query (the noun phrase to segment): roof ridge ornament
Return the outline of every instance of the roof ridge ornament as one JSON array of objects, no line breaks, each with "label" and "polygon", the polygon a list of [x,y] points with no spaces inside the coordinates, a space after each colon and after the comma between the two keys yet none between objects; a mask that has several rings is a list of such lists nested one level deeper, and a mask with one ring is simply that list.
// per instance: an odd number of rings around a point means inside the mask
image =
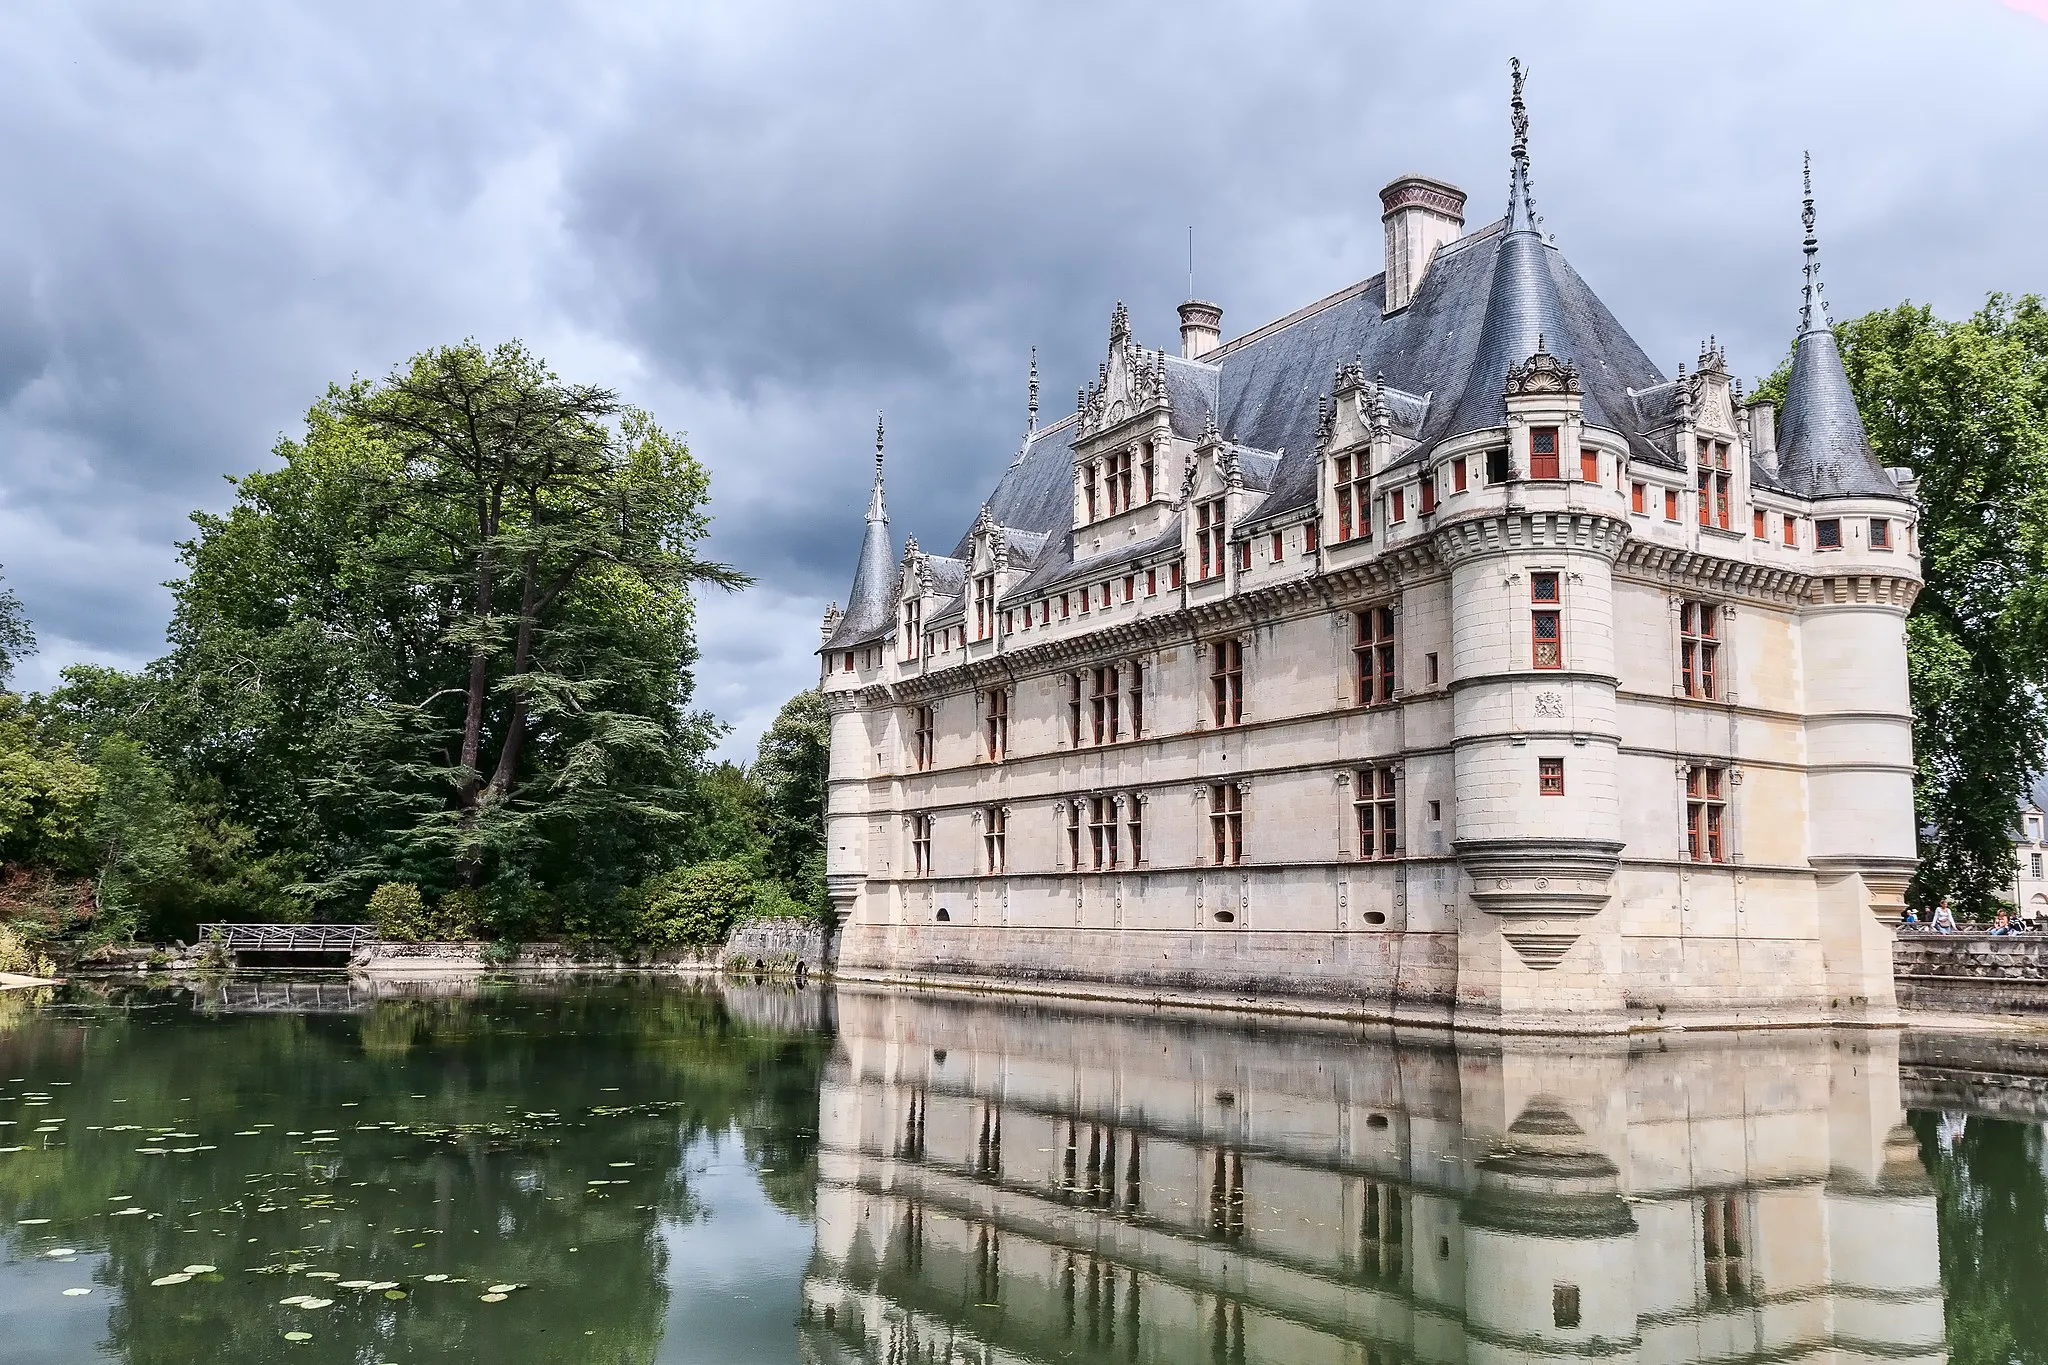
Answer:
[{"label": "roof ridge ornament", "polygon": [[1811,162],[1810,151],[1803,154],[1803,195],[1801,221],[1804,232],[1803,249],[1805,258],[1800,333],[1832,329],[1831,317],[1819,271],[1815,202],[1812,189]]},{"label": "roof ridge ornament", "polygon": [[1512,233],[1524,231],[1534,232],[1542,220],[1535,213],[1528,147],[1529,118],[1523,95],[1526,70],[1517,56],[1510,61],[1512,79],[1511,124],[1514,136],[1511,148],[1511,187],[1505,232]]},{"label": "roof ridge ornament", "polygon": [[1030,350],[1027,414],[1027,435],[1036,431],[1039,406],[1039,396],[1040,382],[1035,344]]},{"label": "roof ridge ornament", "polygon": [[883,473],[885,440],[883,414],[878,410],[875,436],[874,477],[870,506],[867,517],[867,521],[886,523],[887,519],[884,503],[884,490]]},{"label": "roof ridge ornament", "polygon": [[1536,350],[1524,362],[1509,366],[1504,385],[1504,396],[1556,394],[1563,395],[1579,395],[1583,392],[1575,364],[1568,360],[1561,360],[1548,352],[1544,335],[1539,331]]}]

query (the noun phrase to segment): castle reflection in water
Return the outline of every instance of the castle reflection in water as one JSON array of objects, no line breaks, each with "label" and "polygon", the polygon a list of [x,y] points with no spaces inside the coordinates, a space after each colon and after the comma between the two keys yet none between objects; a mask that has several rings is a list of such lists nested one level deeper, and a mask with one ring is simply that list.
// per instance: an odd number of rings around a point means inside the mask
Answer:
[{"label": "castle reflection in water", "polygon": [[1213,1023],[840,990],[839,1041],[821,1093],[817,1249],[805,1286],[800,1341],[813,1365],[1101,1361],[1313,1365],[1592,1359],[1639,1362],[1945,1360],[1935,1201],[1901,1105],[1897,1033],[1803,1031],[1626,1041],[1494,1040],[1478,1046],[1387,1033]]}]

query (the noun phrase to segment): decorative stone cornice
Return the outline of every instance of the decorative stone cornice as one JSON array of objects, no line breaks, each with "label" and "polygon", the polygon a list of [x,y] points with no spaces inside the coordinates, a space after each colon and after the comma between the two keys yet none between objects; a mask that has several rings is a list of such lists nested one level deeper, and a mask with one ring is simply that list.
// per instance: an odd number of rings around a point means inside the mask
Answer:
[{"label": "decorative stone cornice", "polygon": [[1508,369],[1505,381],[1505,397],[1544,395],[1580,395],[1582,391],[1576,369],[1572,362],[1560,359],[1547,352],[1539,335],[1538,350],[1525,361]]},{"label": "decorative stone cornice", "polygon": [[1923,585],[1917,580],[1898,576],[1875,574],[1840,573],[1817,575],[1808,580],[1804,601],[1817,605],[1868,605],[1893,607],[1902,612],[1909,610]]},{"label": "decorative stone cornice", "polygon": [[1702,550],[1662,545],[1648,540],[1630,538],[1616,564],[1617,574],[1673,589],[1710,592],[1727,596],[1741,596],[1782,605],[1795,605],[1806,599],[1810,590],[1811,576],[1798,569],[1722,557]]},{"label": "decorative stone cornice", "polygon": [[1431,535],[1438,560],[1453,564],[1480,557],[1532,550],[1566,550],[1600,555],[1612,561],[1620,556],[1629,538],[1628,525],[1619,516],[1590,508],[1552,511],[1500,510],[1470,514],[1434,526]]}]

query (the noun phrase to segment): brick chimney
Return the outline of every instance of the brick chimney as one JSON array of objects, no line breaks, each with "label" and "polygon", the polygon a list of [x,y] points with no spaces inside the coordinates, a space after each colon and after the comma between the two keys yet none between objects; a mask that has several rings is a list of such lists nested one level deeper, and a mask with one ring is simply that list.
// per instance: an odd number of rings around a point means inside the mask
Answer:
[{"label": "brick chimney", "polygon": [[1221,306],[1203,301],[1191,300],[1178,306],[1183,358],[1199,359],[1220,344]]},{"label": "brick chimney", "polygon": [[1463,191],[1448,183],[1423,176],[1407,175],[1389,183],[1381,192],[1385,238],[1385,313],[1405,308],[1413,300],[1436,249],[1462,234],[1466,197]]}]

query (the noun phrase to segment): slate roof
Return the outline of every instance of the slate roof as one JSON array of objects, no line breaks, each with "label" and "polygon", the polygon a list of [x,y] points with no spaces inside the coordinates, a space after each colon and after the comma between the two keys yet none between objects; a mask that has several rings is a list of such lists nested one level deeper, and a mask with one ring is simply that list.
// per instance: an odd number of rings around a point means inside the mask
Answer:
[{"label": "slate roof", "polygon": [[895,613],[894,594],[896,559],[889,535],[878,456],[877,471],[855,579],[846,612],[820,650],[846,649],[887,636],[893,630]]},{"label": "slate roof", "polygon": [[1810,323],[1798,338],[1778,433],[1779,477],[1789,488],[1807,498],[1899,497],[1897,488],[1871,449],[1843,365],[1836,337],[1828,325]]},{"label": "slate roof", "polygon": [[[1248,485],[1267,494],[1238,521],[1241,533],[1303,511],[1316,503],[1318,411],[1340,365],[1352,364],[1384,385],[1397,430],[1417,443],[1394,464],[1418,462],[1447,438],[1504,425],[1506,372],[1540,348],[1575,365],[1585,421],[1623,438],[1635,459],[1680,470],[1687,462],[1673,446],[1678,384],[1660,371],[1553,244],[1537,233],[1519,188],[1506,216],[1440,247],[1408,307],[1386,315],[1384,274],[1370,278],[1215,349],[1199,360],[1165,357],[1173,433],[1196,440],[1211,421],[1239,454]],[[1831,330],[1810,326],[1800,336],[1780,436],[1778,473],[1752,461],[1756,484],[1809,497],[1897,494],[1870,452]],[[1155,554],[1166,540],[1124,546],[1078,565],[1072,555],[1072,447],[1078,419],[1072,417],[1032,433],[988,500],[995,522],[1036,541],[1027,577],[1005,595],[1017,599]],[[971,529],[953,553],[962,560],[970,553]]]}]

